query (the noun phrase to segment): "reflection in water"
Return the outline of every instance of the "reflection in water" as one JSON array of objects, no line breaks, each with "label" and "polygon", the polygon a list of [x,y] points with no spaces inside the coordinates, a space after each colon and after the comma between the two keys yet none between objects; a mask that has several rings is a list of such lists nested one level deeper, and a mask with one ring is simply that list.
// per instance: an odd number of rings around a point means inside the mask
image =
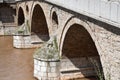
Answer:
[{"label": "reflection in water", "polygon": [[34,80],[33,73],[33,56],[32,58],[34,50],[35,49],[17,49],[13,48],[12,43],[13,45],[12,41],[12,37],[8,36],[6,37],[2,36],[1,38],[0,36],[0,80]]}]

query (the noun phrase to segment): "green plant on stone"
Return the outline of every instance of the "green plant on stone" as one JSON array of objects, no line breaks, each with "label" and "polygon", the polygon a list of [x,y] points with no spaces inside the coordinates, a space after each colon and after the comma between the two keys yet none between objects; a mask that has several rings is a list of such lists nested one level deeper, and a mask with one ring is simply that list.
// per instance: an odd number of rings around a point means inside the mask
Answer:
[{"label": "green plant on stone", "polygon": [[34,58],[47,59],[60,59],[59,54],[58,46],[57,42],[56,37],[54,37],[52,38],[40,48],[39,48],[35,51]]},{"label": "green plant on stone", "polygon": [[18,34],[23,34],[25,32],[22,30],[18,30]]},{"label": "green plant on stone", "polygon": [[31,30],[28,19],[26,22],[26,27],[27,29],[26,30],[29,35]]},{"label": "green plant on stone", "polygon": [[98,79],[99,80],[104,80],[104,75],[103,71],[100,66],[100,65],[97,60],[96,60],[92,58],[88,58],[92,64],[97,75]]},{"label": "green plant on stone", "polygon": [[30,28],[28,20],[26,20],[25,23],[24,23],[20,26],[19,27],[16,31],[16,33],[14,34],[23,35],[30,35]]}]

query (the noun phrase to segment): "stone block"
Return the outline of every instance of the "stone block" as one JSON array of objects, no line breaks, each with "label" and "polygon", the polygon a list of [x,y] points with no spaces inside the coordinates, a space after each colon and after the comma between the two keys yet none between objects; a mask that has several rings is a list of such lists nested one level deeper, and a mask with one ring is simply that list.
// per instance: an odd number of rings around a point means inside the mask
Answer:
[{"label": "stone block", "polygon": [[47,72],[47,67],[41,67],[41,72]]},{"label": "stone block", "polygon": [[48,73],[48,77],[58,77],[59,75],[55,73]]},{"label": "stone block", "polygon": [[60,78],[58,77],[56,78],[52,79],[54,80],[60,80]]},{"label": "stone block", "polygon": [[50,65],[50,67],[55,67],[57,63],[55,62],[51,62]]},{"label": "stone block", "polygon": [[37,76],[41,75],[41,73],[39,70],[37,74],[39,75]]},{"label": "stone block", "polygon": [[30,44],[30,41],[29,40],[25,40],[24,43],[26,44]]},{"label": "stone block", "polygon": [[39,76],[42,77],[46,77],[46,73],[42,72],[40,72]]},{"label": "stone block", "polygon": [[34,64],[37,65],[38,63],[38,62],[35,58],[34,60]]},{"label": "stone block", "polygon": [[15,40],[19,40],[19,36],[13,36],[14,41]]},{"label": "stone block", "polygon": [[37,74],[37,70],[35,68],[34,70],[34,74]]},{"label": "stone block", "polygon": [[41,66],[41,61],[38,61],[38,65]]},{"label": "stone block", "polygon": [[47,67],[47,72],[50,73],[51,71],[51,67]]},{"label": "stone block", "polygon": [[41,70],[41,66],[38,65],[38,66],[37,70],[40,71]]},{"label": "stone block", "polygon": [[35,65],[35,69],[38,70],[38,65]]},{"label": "stone block", "polygon": [[51,67],[51,73],[55,73],[57,71],[55,67]]},{"label": "stone block", "polygon": [[34,64],[34,69],[38,68],[36,67],[38,66]]},{"label": "stone block", "polygon": [[39,80],[49,80],[47,77],[43,77]]},{"label": "stone block", "polygon": [[46,67],[48,63],[46,62],[41,61],[41,65],[42,67]]}]

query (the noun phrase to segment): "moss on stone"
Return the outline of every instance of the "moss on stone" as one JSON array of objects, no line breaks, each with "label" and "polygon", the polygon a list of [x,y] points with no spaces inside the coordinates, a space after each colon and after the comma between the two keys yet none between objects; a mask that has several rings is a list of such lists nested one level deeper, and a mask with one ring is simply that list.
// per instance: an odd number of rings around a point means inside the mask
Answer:
[{"label": "moss on stone", "polygon": [[59,53],[58,46],[57,42],[56,37],[54,37],[52,38],[40,48],[36,50],[34,54],[34,58],[41,59],[48,59],[46,60],[50,59],[54,59],[59,60],[60,58]]}]

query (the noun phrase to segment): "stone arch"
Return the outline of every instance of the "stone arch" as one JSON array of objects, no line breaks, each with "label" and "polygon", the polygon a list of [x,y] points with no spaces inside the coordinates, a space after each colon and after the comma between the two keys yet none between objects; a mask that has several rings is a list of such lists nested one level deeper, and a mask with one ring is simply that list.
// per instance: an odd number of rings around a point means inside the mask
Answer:
[{"label": "stone arch", "polygon": [[[90,35],[95,44],[95,46],[96,46],[100,56],[101,52],[102,52],[98,42],[97,41],[97,40],[93,32],[92,31],[92,30],[88,23],[85,22],[79,19],[75,18],[75,16],[72,16],[72,18],[71,16],[65,24],[61,33],[59,44],[59,49],[61,52],[63,45],[64,39],[67,32],[71,25],[76,24],[80,24],[78,25],[84,26],[84,27]],[[62,54],[60,51],[60,56]]]},{"label": "stone arch", "polygon": [[[101,72],[102,70],[103,72],[100,58],[99,54],[100,55],[95,43],[94,38],[95,40],[95,36],[93,39],[93,35],[94,36],[89,26],[84,22],[75,18],[73,18],[67,22],[65,27],[62,29],[64,29],[62,34],[62,38],[60,44],[61,42],[60,47],[60,52],[62,57],[62,61],[61,61],[64,66],[61,67],[61,71],[63,72],[61,72],[64,76],[64,72],[66,75],[67,73],[70,74],[69,72],[73,73],[77,71],[78,72],[83,73],[81,74],[76,74],[80,77],[92,76],[96,76],[96,71],[94,70],[94,66],[96,65],[93,65],[92,60],[96,61],[97,63],[97,64],[101,70]],[[70,64],[68,65],[64,65],[66,64]],[[81,69],[82,67],[83,71]],[[71,66],[70,68],[68,67]],[[90,71],[90,75],[89,73]],[[73,75],[72,73],[71,75]],[[81,25],[82,24],[84,25]]]},{"label": "stone arch", "polygon": [[[82,26],[78,24],[75,24],[71,25],[67,32],[65,36],[64,43],[63,41],[62,53],[65,53],[68,57],[75,57],[73,56],[78,57],[80,57],[78,55],[82,56],[97,56],[98,54],[97,50],[94,44],[94,42],[89,34],[86,29]],[[71,47],[70,51],[67,51],[67,48],[70,47],[71,45]],[[74,51],[77,55],[71,55],[74,54]],[[67,53],[71,52],[69,53],[72,53],[68,55],[69,54],[66,54]],[[82,49],[83,50],[80,49],[81,47]],[[92,54],[87,54],[90,53]],[[85,52],[86,51],[88,52]],[[93,51],[95,52],[92,52]],[[82,54],[79,54],[80,53]]]},{"label": "stone arch", "polygon": [[20,7],[18,10],[18,26],[22,25],[25,21],[25,18],[23,9]]},{"label": "stone arch", "polygon": [[44,41],[48,41],[49,39],[49,35],[48,26],[46,20],[46,18],[44,12],[42,8],[39,4],[35,4],[34,8],[33,9],[32,15],[31,19],[32,17],[31,26],[31,30],[32,34],[37,34],[35,35],[39,36],[40,39]]},{"label": "stone arch", "polygon": [[59,13],[58,8],[57,8],[54,6],[53,5],[50,9],[50,18],[51,22],[50,20],[52,27],[51,27],[53,35],[54,33],[55,32],[58,30],[59,22],[59,14],[58,16]]}]

